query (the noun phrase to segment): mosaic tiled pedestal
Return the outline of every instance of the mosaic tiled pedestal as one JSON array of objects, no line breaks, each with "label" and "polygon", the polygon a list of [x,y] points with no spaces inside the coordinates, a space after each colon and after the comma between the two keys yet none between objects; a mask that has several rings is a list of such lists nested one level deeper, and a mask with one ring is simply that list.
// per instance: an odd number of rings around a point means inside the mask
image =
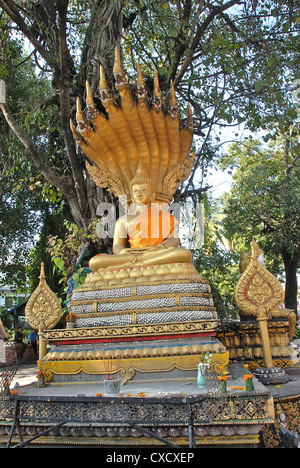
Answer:
[{"label": "mosaic tiled pedestal", "polygon": [[203,352],[208,351],[213,354],[213,365],[216,371],[228,365],[229,355],[225,347],[215,338],[219,322],[208,282],[199,275],[191,265],[177,264],[169,267],[124,269],[111,270],[89,276],[85,284],[73,292],[72,303],[72,313],[75,319],[71,327],[63,330],[52,329],[43,333],[51,348],[40,365],[40,369],[44,371],[48,381],[77,381],[102,379],[107,372],[108,361],[111,373],[119,372],[124,382],[136,378],[151,378],[158,375],[166,379],[172,370],[183,377],[195,373]]}]

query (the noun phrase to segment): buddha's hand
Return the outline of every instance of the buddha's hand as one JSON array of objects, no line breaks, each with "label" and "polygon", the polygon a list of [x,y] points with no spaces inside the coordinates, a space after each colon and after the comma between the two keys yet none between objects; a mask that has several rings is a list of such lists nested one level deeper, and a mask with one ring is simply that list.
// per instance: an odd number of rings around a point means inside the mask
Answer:
[{"label": "buddha's hand", "polygon": [[143,252],[156,251],[157,249],[157,247],[151,246],[150,247],[134,248],[125,248],[120,251],[120,254],[142,254]]}]

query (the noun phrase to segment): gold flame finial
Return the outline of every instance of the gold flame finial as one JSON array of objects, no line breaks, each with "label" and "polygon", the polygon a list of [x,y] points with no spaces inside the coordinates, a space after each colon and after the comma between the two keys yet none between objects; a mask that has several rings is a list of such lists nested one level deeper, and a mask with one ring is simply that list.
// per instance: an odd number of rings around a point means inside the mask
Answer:
[{"label": "gold flame finial", "polygon": [[171,80],[170,87],[170,97],[169,108],[169,112],[172,118],[176,118],[178,115],[178,109],[177,102],[175,94],[175,90],[173,80]]},{"label": "gold flame finial", "polygon": [[143,74],[142,75],[142,70],[140,62],[138,62],[137,67],[137,85],[144,85]]},{"label": "gold flame finial", "polygon": [[39,279],[42,281],[46,279],[44,265],[43,261],[41,264],[40,274]]},{"label": "gold flame finial", "polygon": [[161,92],[159,84],[159,79],[157,71],[155,69],[154,74],[154,96],[157,97],[161,97]]},{"label": "gold flame finial", "polygon": [[108,91],[108,86],[106,80],[103,66],[101,64],[100,67],[100,77],[99,86],[100,90],[103,89],[107,89]]},{"label": "gold flame finial", "polygon": [[143,77],[142,72],[141,66],[139,62],[138,61],[137,70],[137,96],[139,100],[145,100],[146,96],[147,96],[147,92]]},{"label": "gold flame finial", "polygon": [[31,327],[40,331],[53,328],[57,324],[61,317],[62,313],[60,302],[55,293],[51,290],[47,284],[44,267],[44,263],[41,263],[40,276],[39,275],[40,281],[38,286],[28,300],[25,310],[26,319]]},{"label": "gold flame finial", "polygon": [[188,112],[187,123],[187,127],[192,130],[193,130],[193,120],[191,108],[189,103],[188,105]]},{"label": "gold flame finial", "polygon": [[77,97],[76,102],[76,120],[79,121],[84,121],[86,120],[84,115],[82,109],[81,103],[79,97]]},{"label": "gold flame finial", "polygon": [[86,104],[89,106],[93,106],[95,105],[91,89],[90,85],[88,81],[86,81]]},{"label": "gold flame finial", "polygon": [[115,73],[123,73],[124,75],[124,71],[122,66],[120,50],[118,46],[116,46],[115,49],[115,58],[114,62],[113,71]]},{"label": "gold flame finial", "polygon": [[115,47],[115,59],[113,68],[113,72],[115,79],[115,84],[116,88],[122,87],[126,85],[127,85],[127,81],[126,76],[123,69],[121,59],[120,51],[119,47]]}]

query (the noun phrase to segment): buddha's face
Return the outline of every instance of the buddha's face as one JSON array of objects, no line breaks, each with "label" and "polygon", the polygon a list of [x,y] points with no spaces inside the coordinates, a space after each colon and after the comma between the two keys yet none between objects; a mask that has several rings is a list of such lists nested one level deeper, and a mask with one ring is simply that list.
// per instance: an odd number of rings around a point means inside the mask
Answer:
[{"label": "buddha's face", "polygon": [[151,203],[151,197],[152,193],[150,185],[146,183],[143,183],[139,184],[134,184],[132,187],[131,191],[131,195],[133,203],[148,205]]}]

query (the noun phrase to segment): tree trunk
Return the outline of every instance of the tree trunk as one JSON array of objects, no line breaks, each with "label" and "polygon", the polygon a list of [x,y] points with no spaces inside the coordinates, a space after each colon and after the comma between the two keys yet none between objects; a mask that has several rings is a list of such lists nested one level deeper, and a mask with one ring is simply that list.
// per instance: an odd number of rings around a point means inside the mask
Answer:
[{"label": "tree trunk", "polygon": [[67,156],[70,164],[71,171],[70,175],[61,174],[44,161],[44,155],[40,154],[38,148],[18,124],[7,105],[0,106],[4,115],[11,128],[28,151],[31,159],[47,180],[60,190],[69,206],[75,223],[82,228],[86,228],[91,220],[95,215],[98,204],[107,200],[108,195],[105,190],[96,188],[85,168],[84,156],[80,148],[77,148],[70,127],[70,118],[75,119],[75,103],[77,96],[84,102],[85,82],[88,78],[94,92],[98,89],[100,63],[111,72],[113,64],[115,46],[120,41],[122,26],[122,14],[123,0],[93,0],[89,2],[90,13],[90,21],[83,46],[82,57],[79,71],[77,70],[68,46],[67,35],[68,12],[69,0],[41,0],[36,3],[29,3],[20,7],[11,0],[0,1],[0,5],[41,56],[53,74],[53,86],[56,96],[48,101],[58,105]]},{"label": "tree trunk", "polygon": [[297,313],[297,269],[298,263],[297,259],[292,256],[286,249],[282,249],[282,253],[281,251],[285,269],[285,306],[286,308],[295,310]]},{"label": "tree trunk", "polygon": [[[99,89],[100,65],[106,70],[108,82],[111,80],[111,85],[113,84],[112,75],[115,47],[120,43],[122,28],[122,16],[123,0],[93,0],[90,4],[91,11],[89,24],[86,32],[85,39],[82,50],[80,67],[76,79],[76,88],[71,96],[71,102],[73,98],[73,111],[76,107],[75,100],[77,96],[75,92],[82,89],[81,101],[84,105],[84,93],[86,79],[89,83],[95,98],[100,103]],[[95,217],[98,205],[107,201],[112,202],[111,196],[106,190],[97,188],[84,166],[83,170],[87,195],[87,210],[91,219]],[[84,161],[85,156],[79,147],[78,152]],[[75,111],[72,117],[75,117]]]},{"label": "tree trunk", "polygon": [[81,224],[83,228],[87,228],[89,219],[88,212],[87,194],[83,174],[83,164],[76,150],[76,147],[70,125],[71,112],[70,91],[70,82],[72,78],[71,71],[68,66],[68,58],[69,56],[67,42],[67,18],[68,0],[57,0],[58,20],[58,33],[59,37],[60,67],[59,88],[60,92],[60,112],[66,150],[70,163],[76,192],[81,215]]}]

